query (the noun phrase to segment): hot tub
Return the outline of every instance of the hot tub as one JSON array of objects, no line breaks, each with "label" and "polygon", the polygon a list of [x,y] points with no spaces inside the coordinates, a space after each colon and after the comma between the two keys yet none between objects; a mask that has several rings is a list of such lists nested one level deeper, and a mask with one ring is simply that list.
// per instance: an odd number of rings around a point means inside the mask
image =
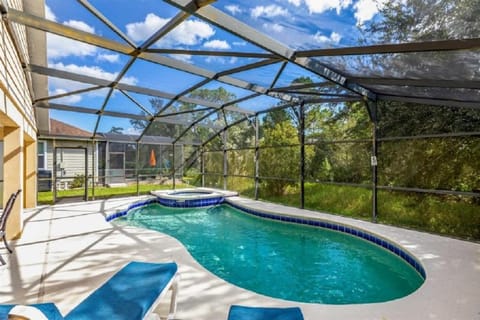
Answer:
[{"label": "hot tub", "polygon": [[160,204],[171,207],[201,207],[219,204],[224,202],[225,197],[238,196],[237,192],[206,188],[186,188],[188,189],[165,190],[151,191],[151,194],[157,197],[157,200]]}]

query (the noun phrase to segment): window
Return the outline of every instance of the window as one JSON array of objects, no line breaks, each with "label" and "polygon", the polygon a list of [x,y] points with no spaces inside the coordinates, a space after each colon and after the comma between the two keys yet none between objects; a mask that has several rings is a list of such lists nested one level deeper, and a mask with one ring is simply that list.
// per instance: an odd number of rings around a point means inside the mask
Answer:
[{"label": "window", "polygon": [[47,169],[47,146],[46,141],[38,141],[37,144],[37,154],[38,158],[37,163],[37,168],[40,169]]}]

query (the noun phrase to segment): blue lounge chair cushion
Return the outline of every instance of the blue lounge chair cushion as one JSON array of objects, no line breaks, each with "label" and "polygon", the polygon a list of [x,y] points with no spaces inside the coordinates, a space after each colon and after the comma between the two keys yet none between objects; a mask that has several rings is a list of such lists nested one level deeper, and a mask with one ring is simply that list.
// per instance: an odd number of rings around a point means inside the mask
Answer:
[{"label": "blue lounge chair cushion", "polygon": [[283,308],[254,307],[249,307],[233,305],[230,309],[228,317],[228,320],[302,320],[304,319],[301,311],[299,307]]},{"label": "blue lounge chair cushion", "polygon": [[101,319],[130,320],[143,319],[146,314],[157,300],[162,292],[173,279],[177,271],[177,265],[174,263],[162,263],[130,262],[102,285],[65,316],[65,320],[86,320]]},{"label": "blue lounge chair cushion", "polygon": [[[64,318],[56,306],[52,303],[43,303],[41,304],[36,304],[28,305],[38,309],[50,320],[63,320]],[[4,304],[0,305],[0,319],[8,319],[8,314],[10,311],[15,305],[16,304]]]}]

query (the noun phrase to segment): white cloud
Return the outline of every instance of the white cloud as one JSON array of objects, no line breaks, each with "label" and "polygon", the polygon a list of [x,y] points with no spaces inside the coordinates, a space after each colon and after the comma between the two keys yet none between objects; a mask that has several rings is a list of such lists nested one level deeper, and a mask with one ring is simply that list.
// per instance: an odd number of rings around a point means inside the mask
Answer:
[{"label": "white cloud", "polygon": [[[163,38],[156,43],[157,46],[197,45],[202,41],[209,38],[215,34],[214,29],[204,22],[197,20],[188,20],[178,26],[170,32]],[[144,41],[169,21],[169,19],[162,18],[150,12],[146,17],[144,21],[132,23],[126,25],[127,33],[134,41]]]},{"label": "white cloud", "polygon": [[361,25],[365,22],[371,20],[385,4],[387,0],[359,0],[354,6],[354,11],[355,11],[354,15],[357,21],[357,25]]},{"label": "white cloud", "polygon": [[[73,64],[64,65],[62,62],[50,64],[48,65],[52,68],[62,70],[93,77],[103,79],[114,81],[118,74],[117,72],[113,73],[106,71],[101,68],[97,66],[87,66],[85,65],[81,66]],[[123,77],[120,82],[127,84],[134,85],[139,81],[134,77]]]},{"label": "white cloud", "polygon": [[52,21],[56,21],[56,17],[55,15],[48,5],[45,5],[45,18]]},{"label": "white cloud", "polygon": [[230,49],[231,47],[226,40],[212,40],[204,43],[204,47],[208,48],[217,49],[224,49],[222,50]]},{"label": "white cloud", "polygon": [[238,46],[245,46],[248,44],[244,41],[235,41],[234,40],[233,45]]},{"label": "white cloud", "polygon": [[95,32],[94,28],[85,23],[86,22],[75,20],[70,20],[63,23],[65,25],[82,31],[94,34]]},{"label": "white cloud", "polygon": [[102,53],[97,56],[97,60],[100,61],[104,61],[112,63],[115,63],[120,61],[120,56],[117,54],[112,54]]},{"label": "white cloud", "polygon": [[[62,98],[50,100],[55,103],[68,104],[74,104],[80,102],[82,99],[83,98],[79,95],[70,95],[72,96],[67,96]],[[66,90],[61,88],[57,88],[55,89],[49,93],[52,96],[63,94],[69,92]]]},{"label": "white cloud", "polygon": [[53,34],[48,33],[47,36],[47,50],[48,58],[53,59],[65,57],[70,56],[94,56],[97,52],[97,48],[94,46],[70,39]]},{"label": "white cloud", "polygon": [[[50,63],[49,67],[57,69],[94,77],[113,81],[118,75],[118,73],[112,73],[104,70],[96,66],[95,67],[87,66],[82,66],[71,64],[66,65],[60,62],[61,63]],[[55,95],[84,89],[92,86],[92,85],[64,79],[50,77],[49,82],[50,94]],[[54,102],[71,104],[81,102],[83,95],[73,95],[71,96],[56,100]],[[105,97],[108,89],[106,88],[85,93],[86,96],[93,97]],[[134,85],[139,81],[134,77],[123,77],[120,82],[127,84]]]},{"label": "white cloud", "polygon": [[222,64],[220,65],[235,64],[238,60],[238,58],[237,57],[233,57],[229,58],[213,56],[209,56],[204,60],[208,63],[213,64]]},{"label": "white cloud", "polygon": [[[62,94],[87,88],[90,86],[87,84],[78,82],[59,78],[50,77],[48,81],[49,87],[49,95],[55,95]],[[82,95],[74,95],[66,97],[52,100],[53,102],[58,103],[72,104],[80,102],[82,99]],[[93,91],[88,93],[90,96],[94,96],[99,97],[100,93],[97,91]]]},{"label": "white cloud", "polygon": [[292,4],[297,7],[300,6],[301,2],[301,0],[287,0],[288,2],[288,3]]},{"label": "white cloud", "polygon": [[280,16],[287,16],[288,14],[288,10],[277,5],[269,5],[267,6],[258,6],[252,9],[251,12],[251,16],[254,18],[265,17],[270,18]]},{"label": "white cloud", "polygon": [[231,13],[233,15],[239,14],[243,12],[243,10],[237,5],[228,5],[224,7],[226,8],[225,9]]},{"label": "white cloud", "polygon": [[272,24],[268,23],[264,23],[266,24],[263,24],[264,29],[278,33],[279,33],[283,32],[285,28],[281,25],[276,23]]},{"label": "white cloud", "polygon": [[141,131],[132,127],[129,127],[123,130],[123,134],[130,135],[137,135],[141,134]]},{"label": "white cloud", "polygon": [[180,61],[188,63],[192,63],[192,55],[184,54],[177,54],[169,56],[172,57],[172,58]]},{"label": "white cloud", "polygon": [[209,56],[205,58],[205,60],[206,62],[212,64],[212,63],[221,64],[225,64],[225,59],[221,57],[213,56]]},{"label": "white cloud", "polygon": [[342,37],[339,33],[333,32],[332,31],[330,38],[334,43],[338,44],[340,41]]},{"label": "white cloud", "polygon": [[[55,59],[70,56],[92,56],[96,55],[98,48],[94,46],[50,33],[47,33],[47,53],[49,59]],[[63,23],[64,25],[81,30],[87,32],[91,33],[95,33],[94,28],[85,23],[81,21],[74,20],[70,20]],[[54,13],[46,5],[46,16],[53,20],[56,19]]]},{"label": "white cloud", "polygon": [[317,42],[324,44],[338,44],[342,38],[341,35],[335,32],[332,32],[329,37],[326,36],[319,32],[317,32],[313,37],[313,39]]},{"label": "white cloud", "polygon": [[144,21],[140,22],[131,23],[126,25],[127,35],[131,37],[135,41],[144,41],[156,31],[168,22],[168,19],[164,19],[159,17],[152,13],[149,13],[146,17]]},{"label": "white cloud", "polygon": [[188,20],[176,28],[171,32],[171,40],[169,34],[167,37],[166,42],[173,41],[174,44],[195,45],[204,40],[209,38],[215,34],[215,30],[206,23],[198,20]]},{"label": "white cloud", "polygon": [[334,9],[338,12],[336,13],[339,14],[341,10],[346,8],[352,4],[352,0],[304,0],[307,6],[310,13],[310,14],[315,13],[322,13],[329,10]]}]

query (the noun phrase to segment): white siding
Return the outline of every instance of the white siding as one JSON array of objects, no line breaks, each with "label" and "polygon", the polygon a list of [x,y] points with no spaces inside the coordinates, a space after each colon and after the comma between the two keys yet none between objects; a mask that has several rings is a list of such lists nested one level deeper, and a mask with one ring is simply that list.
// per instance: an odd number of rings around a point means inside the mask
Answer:
[{"label": "white siding", "polygon": [[[84,149],[57,149],[57,170],[58,168],[57,177],[73,177],[79,174],[83,175],[85,172],[85,153]],[[67,141],[55,141],[56,148],[67,147],[87,147],[88,167],[88,175],[91,176],[93,172],[93,167],[95,170],[95,176],[98,176],[98,165],[93,166],[92,149],[92,143],[85,144]],[[51,170],[53,175],[53,168],[54,144],[52,140],[47,140],[47,170]],[[96,158],[94,162],[99,162]],[[58,170],[62,167],[62,171]]]},{"label": "white siding", "polygon": [[[31,127],[35,129],[35,119],[29,89],[27,83],[29,83],[24,72],[14,45],[12,40],[9,36],[4,23],[0,23],[0,33],[3,35],[0,39],[0,81],[5,88],[5,92],[22,115],[28,122]],[[29,60],[28,56],[26,36],[26,27],[15,23],[12,27],[22,58],[27,64]],[[22,1],[14,0],[7,1],[9,6],[22,11]],[[3,111],[9,113],[7,109]]]}]

